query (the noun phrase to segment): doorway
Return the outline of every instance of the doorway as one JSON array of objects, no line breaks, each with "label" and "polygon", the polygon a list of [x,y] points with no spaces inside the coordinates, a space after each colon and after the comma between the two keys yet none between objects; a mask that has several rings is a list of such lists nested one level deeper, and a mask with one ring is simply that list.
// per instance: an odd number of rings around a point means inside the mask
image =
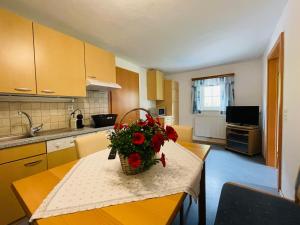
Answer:
[{"label": "doorway", "polygon": [[268,70],[267,93],[267,128],[266,163],[267,165],[278,169],[278,189],[281,190],[281,169],[282,147],[282,132],[283,110],[283,89],[284,67],[284,33],[281,33],[279,38],[270,52],[268,56]]},{"label": "doorway", "polygon": [[[122,88],[111,91],[111,112],[119,115],[116,122],[120,122],[121,117],[127,112],[135,108],[139,108],[139,74],[119,67],[116,67],[116,81]],[[123,121],[125,123],[130,123],[139,119],[140,115],[138,111],[136,111],[129,114]]]}]

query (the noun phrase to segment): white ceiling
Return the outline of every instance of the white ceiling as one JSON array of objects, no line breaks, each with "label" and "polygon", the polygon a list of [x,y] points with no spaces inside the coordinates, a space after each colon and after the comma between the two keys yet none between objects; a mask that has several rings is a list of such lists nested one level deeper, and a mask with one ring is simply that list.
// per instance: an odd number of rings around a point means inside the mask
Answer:
[{"label": "white ceiling", "polygon": [[262,54],[287,0],[46,0],[0,0],[0,5],[36,21],[95,44],[109,50],[122,57],[147,68],[157,68],[167,72],[176,72],[206,67],[240,61],[258,57]]}]

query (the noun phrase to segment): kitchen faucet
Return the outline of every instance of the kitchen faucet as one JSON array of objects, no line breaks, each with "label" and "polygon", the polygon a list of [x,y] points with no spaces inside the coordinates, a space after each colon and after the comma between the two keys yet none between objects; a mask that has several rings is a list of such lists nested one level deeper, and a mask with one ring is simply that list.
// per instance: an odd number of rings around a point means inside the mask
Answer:
[{"label": "kitchen faucet", "polygon": [[33,127],[33,125],[31,117],[26,112],[20,111],[19,110],[18,115],[20,115],[21,117],[22,114],[25,115],[29,122],[29,133],[31,137],[32,137],[36,136],[37,132],[41,130],[43,126],[43,124],[38,125],[40,126]]}]

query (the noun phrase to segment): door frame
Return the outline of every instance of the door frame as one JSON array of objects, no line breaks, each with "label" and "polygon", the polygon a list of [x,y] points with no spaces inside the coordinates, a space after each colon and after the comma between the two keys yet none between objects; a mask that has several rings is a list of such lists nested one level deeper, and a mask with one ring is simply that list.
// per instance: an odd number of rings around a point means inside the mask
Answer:
[{"label": "door frame", "polygon": [[[282,32],[271,50],[268,55],[267,62],[268,71],[267,84],[267,106],[266,121],[267,127],[266,131],[267,135],[266,148],[266,164],[269,166],[274,166],[278,168],[278,190],[281,191],[282,171],[282,136],[283,114],[283,92],[284,70],[284,32]],[[275,59],[278,59],[278,76],[276,76],[276,86],[272,86],[269,82],[271,75],[270,62]],[[277,95],[276,98],[277,104],[274,106],[269,103],[269,92],[270,88],[276,88]],[[277,115],[278,120],[275,125],[273,120],[268,120],[269,114],[274,113],[272,107],[276,107]],[[271,141],[275,134],[276,139],[275,139],[273,144],[278,149],[273,150],[269,149],[269,141]],[[269,129],[269,127],[276,127],[276,129],[274,130]],[[275,158],[273,161],[273,158],[271,154],[275,154]]]}]

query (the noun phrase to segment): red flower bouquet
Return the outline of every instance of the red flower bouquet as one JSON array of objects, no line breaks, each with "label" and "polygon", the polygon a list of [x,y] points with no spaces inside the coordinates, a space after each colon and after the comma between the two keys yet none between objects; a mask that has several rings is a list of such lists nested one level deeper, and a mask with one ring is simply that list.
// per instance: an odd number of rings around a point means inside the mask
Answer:
[{"label": "red flower bouquet", "polygon": [[[168,126],[164,129],[161,125],[157,119],[155,119],[148,113],[146,116],[146,120],[139,120],[129,125],[122,124],[122,119],[120,124],[116,124],[113,131],[109,137],[111,143],[110,147],[118,152],[121,162],[122,168],[125,174],[136,174],[141,172],[160,162],[161,162],[164,168],[166,165],[166,161],[164,153],[161,152],[161,148],[165,142],[171,140],[176,142],[178,136],[176,132],[172,127]],[[135,109],[131,111],[139,110]]]}]

